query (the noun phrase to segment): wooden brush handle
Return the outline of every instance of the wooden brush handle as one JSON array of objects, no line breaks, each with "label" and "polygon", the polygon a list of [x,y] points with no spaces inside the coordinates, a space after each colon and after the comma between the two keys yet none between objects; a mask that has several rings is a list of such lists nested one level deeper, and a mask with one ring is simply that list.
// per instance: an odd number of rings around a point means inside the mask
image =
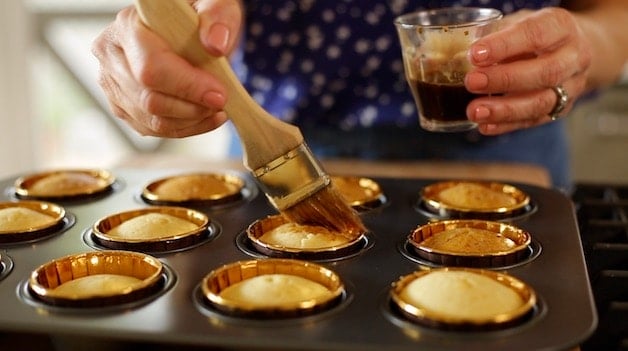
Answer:
[{"label": "wooden brush handle", "polygon": [[275,159],[282,156],[303,143],[303,136],[297,127],[281,121],[268,113],[250,96],[233,71],[226,57],[215,57],[207,53],[200,41],[198,29],[199,21],[198,15],[186,0],[135,0],[135,5],[142,20],[146,26],[165,40],[175,52],[185,58],[192,64],[213,74],[226,86],[228,95],[225,110],[238,132],[244,150],[244,163],[247,168],[254,170],[264,166]]}]

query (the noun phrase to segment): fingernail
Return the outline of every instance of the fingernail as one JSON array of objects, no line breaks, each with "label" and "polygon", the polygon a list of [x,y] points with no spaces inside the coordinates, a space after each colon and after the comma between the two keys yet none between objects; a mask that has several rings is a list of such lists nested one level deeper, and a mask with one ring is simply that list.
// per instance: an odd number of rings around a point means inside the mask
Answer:
[{"label": "fingernail", "polygon": [[221,23],[216,23],[211,26],[208,34],[206,38],[206,45],[214,49],[218,52],[222,54],[226,54],[228,48],[228,44],[230,37],[230,32],[229,28],[225,25]]},{"label": "fingernail", "polygon": [[488,85],[488,77],[486,74],[478,72],[471,72],[466,75],[465,80],[465,84],[471,91],[487,89]]},{"label": "fingernail", "polygon": [[220,108],[224,107],[226,100],[224,95],[218,92],[212,91],[208,92],[203,95],[203,102],[207,107],[214,108]]},{"label": "fingernail", "polygon": [[487,60],[489,55],[489,51],[488,47],[484,45],[479,44],[474,46],[470,48],[470,53],[473,63],[480,63]]},{"label": "fingernail", "polygon": [[490,115],[490,110],[485,106],[480,106],[475,109],[474,114],[474,120],[478,122],[481,122],[487,120]]},{"label": "fingernail", "polygon": [[497,124],[487,124],[483,126],[485,127],[484,128],[485,132],[490,134],[493,133],[497,130],[498,126]]},{"label": "fingernail", "polygon": [[158,116],[152,115],[149,124],[151,130],[154,131],[158,131],[160,127],[160,120]]}]

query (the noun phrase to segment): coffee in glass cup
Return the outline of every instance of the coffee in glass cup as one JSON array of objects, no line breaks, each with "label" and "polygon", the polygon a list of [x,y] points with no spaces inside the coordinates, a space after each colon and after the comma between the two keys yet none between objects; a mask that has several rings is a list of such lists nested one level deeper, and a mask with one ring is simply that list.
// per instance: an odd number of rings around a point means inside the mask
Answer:
[{"label": "coffee in glass cup", "polygon": [[414,12],[399,16],[394,21],[401,45],[405,76],[410,87],[419,111],[420,126],[428,131],[449,132],[463,131],[475,128],[476,124],[466,118],[466,107],[470,101],[480,96],[467,91],[464,85],[464,77],[472,67],[467,58],[468,47],[476,40],[494,30],[496,21],[502,17],[502,13],[497,9],[481,8],[452,7]]}]

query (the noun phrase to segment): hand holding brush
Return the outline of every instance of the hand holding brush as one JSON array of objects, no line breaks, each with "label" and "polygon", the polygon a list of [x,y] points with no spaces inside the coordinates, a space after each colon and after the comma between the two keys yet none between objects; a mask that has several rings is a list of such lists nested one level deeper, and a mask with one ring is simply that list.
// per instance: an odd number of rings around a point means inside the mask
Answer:
[{"label": "hand holding brush", "polygon": [[186,0],[136,0],[135,5],[144,24],[168,43],[172,49],[195,66],[211,72],[226,85],[228,94],[225,110],[236,128],[244,151],[244,164],[252,173],[258,184],[273,206],[291,221],[301,224],[319,225],[354,239],[364,233],[366,229],[357,213],[333,187],[330,177],[326,174],[307,146],[299,129],[272,116],[256,103],[239,81],[225,57],[214,57],[205,51],[200,41],[198,29],[198,15]]}]

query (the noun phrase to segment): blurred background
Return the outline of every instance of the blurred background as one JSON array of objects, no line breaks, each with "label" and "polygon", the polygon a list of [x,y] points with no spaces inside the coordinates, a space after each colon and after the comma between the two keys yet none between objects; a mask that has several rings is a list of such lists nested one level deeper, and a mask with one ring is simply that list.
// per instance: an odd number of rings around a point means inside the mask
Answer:
[{"label": "blurred background", "polygon": [[[28,171],[62,167],[93,167],[110,168],[135,155],[169,154],[207,160],[226,158],[228,146],[234,137],[229,127],[225,126],[201,136],[170,140],[140,136],[111,115],[103,94],[97,84],[97,63],[90,50],[91,42],[120,9],[131,4],[132,0],[1,0],[0,8],[0,177],[14,176]],[[567,120],[571,139],[573,174],[577,182],[628,183],[628,73],[615,87],[582,101]]]},{"label": "blurred background", "polygon": [[98,65],[91,53],[91,43],[119,9],[132,4],[132,0],[1,0],[0,6],[0,117],[0,178],[34,170],[62,167],[113,167],[122,160],[137,154],[169,153],[207,159],[225,159],[231,132],[227,127],[196,137],[172,140],[141,136],[111,115],[104,95],[97,84]]}]

